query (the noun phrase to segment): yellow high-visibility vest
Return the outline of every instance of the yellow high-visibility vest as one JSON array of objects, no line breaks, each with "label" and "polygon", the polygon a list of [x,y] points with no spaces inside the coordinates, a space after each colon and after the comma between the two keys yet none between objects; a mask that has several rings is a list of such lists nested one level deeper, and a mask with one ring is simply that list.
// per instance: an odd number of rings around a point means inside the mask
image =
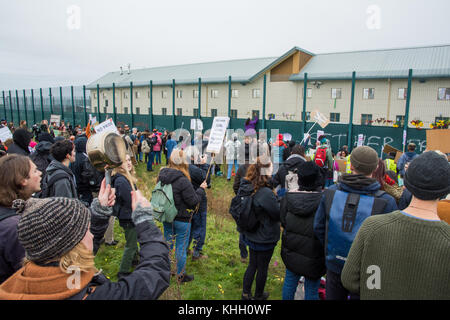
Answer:
[{"label": "yellow high-visibility vest", "polygon": [[392,159],[387,159],[385,160],[386,170],[390,170],[394,172],[397,172],[397,166],[394,160]]},{"label": "yellow high-visibility vest", "polygon": [[346,158],[346,173],[352,174],[350,173],[352,173],[350,163],[350,156],[349,154]]}]

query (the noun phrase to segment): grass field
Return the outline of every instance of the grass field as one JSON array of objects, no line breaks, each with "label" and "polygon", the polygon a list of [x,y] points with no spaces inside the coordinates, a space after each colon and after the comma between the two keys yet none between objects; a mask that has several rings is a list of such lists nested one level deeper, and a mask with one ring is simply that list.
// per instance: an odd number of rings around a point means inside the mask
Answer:
[{"label": "grass field", "polygon": [[[232,188],[233,179],[229,182],[223,177],[212,177],[211,189],[207,190],[208,203],[207,230],[205,243],[203,251],[209,258],[194,261],[188,256],[186,267],[187,273],[195,275],[194,281],[178,285],[173,276],[170,286],[159,299],[168,300],[237,300],[241,298],[243,277],[248,263],[241,263],[238,243],[239,235],[234,221],[228,211],[231,200],[234,195]],[[125,240],[123,231],[116,219],[115,228],[115,240],[120,242],[115,246],[101,246],[95,259],[97,268],[102,269],[104,274],[113,281],[117,281],[117,274],[122,256]],[[285,268],[280,256],[281,241],[279,241],[270,263],[265,291],[270,293],[269,299],[281,299],[282,288],[285,272]],[[161,166],[155,166],[153,172],[146,172],[146,164],[140,163],[135,167],[138,178],[138,187],[149,200],[151,193],[156,183],[156,178]],[[176,270],[174,254],[171,252],[172,270]]]}]

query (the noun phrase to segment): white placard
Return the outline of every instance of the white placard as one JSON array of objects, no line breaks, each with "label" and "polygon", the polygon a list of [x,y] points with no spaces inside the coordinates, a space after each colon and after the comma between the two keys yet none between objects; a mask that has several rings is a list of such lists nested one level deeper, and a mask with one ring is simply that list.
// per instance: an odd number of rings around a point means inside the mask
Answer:
[{"label": "white placard", "polygon": [[311,118],[316,122],[323,128],[325,128],[330,122],[330,121],[325,115],[321,113],[317,110],[315,110],[311,112]]},{"label": "white placard", "polygon": [[190,129],[193,130],[203,130],[203,123],[201,119],[191,119],[191,124]]},{"label": "white placard", "polygon": [[317,141],[321,136],[325,135],[325,132],[321,130],[318,130],[317,133],[317,137],[316,135]]},{"label": "white placard", "polygon": [[96,116],[91,116],[93,115],[89,114],[89,121],[91,125],[92,126],[96,124],[97,122]]},{"label": "white placard", "polygon": [[112,119],[107,119],[107,120],[96,126],[95,125],[95,129],[96,133],[108,132],[112,132],[117,133],[117,129]]},{"label": "white placard", "polygon": [[60,115],[51,115],[50,120],[50,124],[55,123],[56,123],[56,124],[59,128],[60,124],[61,115],[60,117]]},{"label": "white placard", "polygon": [[0,129],[0,139],[3,144],[6,140],[10,139],[14,138],[13,137],[11,132],[7,126],[6,126]]},{"label": "white placard", "polygon": [[358,140],[357,144],[358,148],[359,146],[363,146],[364,144],[364,136],[363,134],[359,134],[358,136]]},{"label": "white placard", "polygon": [[292,139],[292,135],[290,133],[286,133],[284,134],[283,135],[283,141],[291,141]]},{"label": "white placard", "polygon": [[230,118],[228,117],[214,117],[213,123],[210,134],[209,138],[209,142],[207,147],[206,152],[210,153],[214,153],[216,154],[220,153],[225,135],[226,131],[227,130]]}]

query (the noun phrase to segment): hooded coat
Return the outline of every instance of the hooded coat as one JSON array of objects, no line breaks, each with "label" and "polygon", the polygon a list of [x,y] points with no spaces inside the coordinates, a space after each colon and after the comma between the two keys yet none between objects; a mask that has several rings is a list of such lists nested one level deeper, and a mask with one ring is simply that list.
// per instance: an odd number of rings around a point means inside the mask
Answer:
[{"label": "hooded coat", "polygon": [[283,228],[281,252],[282,259],[288,270],[297,274],[313,279],[317,279],[326,273],[325,264],[324,250],[323,246],[314,234],[313,227],[315,214],[319,205],[322,196],[322,192],[311,192],[302,191],[298,192],[288,192],[282,201],[280,217]]},{"label": "hooded coat", "polygon": [[289,171],[294,171],[295,169],[300,170],[301,166],[305,163],[306,163],[306,159],[299,155],[295,154],[293,154],[281,165],[277,172],[274,176],[272,180],[272,187],[274,188],[278,186],[280,184],[281,188],[285,188],[285,183],[286,175],[287,175]]},{"label": "hooded coat", "polygon": [[7,153],[12,154],[18,154],[26,156],[29,156],[30,154],[28,147],[30,143],[32,134],[30,133],[25,129],[19,128],[14,131],[13,135],[13,139],[14,143],[8,147],[8,149]]},{"label": "hooded coat", "polygon": [[80,193],[95,191],[99,190],[102,178],[102,174],[95,169],[90,162],[88,157],[86,153],[86,146],[88,139],[84,136],[80,136],[74,142],[75,146],[76,156],[75,161],[72,166],[72,171],[75,176],[77,188],[77,192]]},{"label": "hooded coat", "polygon": [[50,153],[50,150],[52,145],[50,142],[46,141],[42,141],[37,144],[37,145],[35,149],[36,152],[31,155],[30,156],[31,160],[34,162],[40,172],[45,173],[46,169],[51,162],[53,160],[54,160]]},{"label": "hooded coat", "polygon": [[49,165],[46,170],[47,176],[48,181],[55,175],[59,173],[66,173],[67,177],[59,179],[53,186],[51,196],[53,197],[57,197],[78,198],[75,181],[75,177],[71,169],[67,167],[57,160],[53,160]]}]

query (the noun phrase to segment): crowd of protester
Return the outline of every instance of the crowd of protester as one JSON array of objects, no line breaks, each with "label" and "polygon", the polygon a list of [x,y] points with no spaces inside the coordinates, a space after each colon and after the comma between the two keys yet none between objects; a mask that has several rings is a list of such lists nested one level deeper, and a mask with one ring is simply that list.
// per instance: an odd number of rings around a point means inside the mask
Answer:
[{"label": "crowd of protester", "polygon": [[[283,300],[293,300],[301,289],[306,300],[389,299],[449,299],[450,221],[450,166],[446,155],[438,151],[427,151],[419,155],[411,142],[408,151],[395,163],[395,154],[388,154],[384,160],[369,146],[356,147],[350,152],[347,145],[334,152],[326,135],[318,137],[314,146],[309,138],[299,143],[280,134],[268,140],[265,133],[256,133],[257,119],[247,120],[244,136],[234,133],[226,136],[220,155],[207,152],[208,136],[196,133],[192,139],[175,132],[141,131],[124,125],[117,128],[128,151],[124,162],[112,171],[111,184],[106,184],[103,174],[93,167],[87,154],[86,146],[89,136],[96,133],[79,126],[49,124],[45,120],[29,129],[22,120],[19,129],[3,120],[0,126],[8,126],[13,136],[11,140],[0,143],[0,251],[0,299],[156,299],[168,288],[171,275],[180,283],[192,282],[195,275],[186,271],[186,261],[190,253],[193,260],[208,259],[205,249],[208,201],[206,191],[213,184],[212,175],[232,183],[235,196],[229,207],[237,226],[241,262],[247,265],[242,281],[242,300],[267,300],[271,294],[265,290],[269,265],[275,249],[281,239],[281,256],[286,268],[282,292]],[[163,232],[156,226],[153,202],[143,197],[137,186],[135,165],[145,163],[147,171],[157,171],[156,189],[169,186],[174,213],[172,219],[162,223]],[[125,245],[116,282],[112,282],[96,269],[94,259],[101,245],[114,245],[114,225],[116,218],[125,236]],[[73,265],[81,270],[81,286],[74,288],[66,286]],[[175,250],[175,271],[171,271],[170,250]],[[381,278],[374,277],[378,271]]]}]

